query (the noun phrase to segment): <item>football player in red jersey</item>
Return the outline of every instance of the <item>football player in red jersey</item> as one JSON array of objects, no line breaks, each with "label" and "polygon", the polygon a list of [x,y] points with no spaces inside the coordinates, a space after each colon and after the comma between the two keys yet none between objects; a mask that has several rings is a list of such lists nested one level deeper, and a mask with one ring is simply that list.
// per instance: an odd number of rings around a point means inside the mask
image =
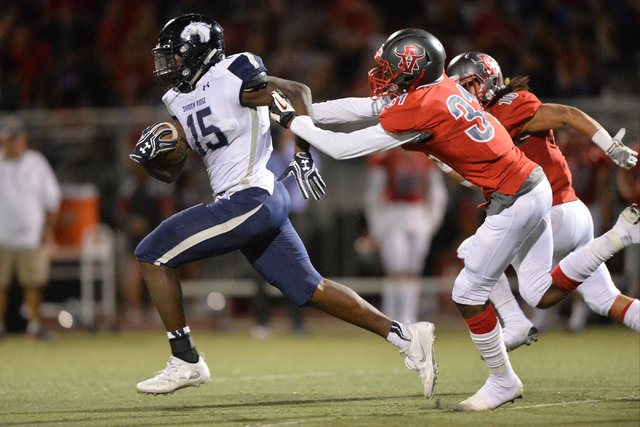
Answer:
[{"label": "football player in red jersey", "polygon": [[[528,89],[528,77],[519,77],[504,81],[500,66],[491,56],[480,52],[465,52],[455,57],[447,67],[446,74],[478,99],[484,109],[498,119],[508,131],[514,143],[528,157],[542,167],[552,187],[553,199],[550,215],[553,234],[553,256],[554,266],[565,256],[593,239],[594,225],[589,209],[577,196],[572,186],[572,177],[568,164],[555,142],[553,130],[568,125],[598,145],[618,166],[629,169],[636,165],[638,153],[621,143],[622,130],[613,139],[598,122],[579,109],[566,105],[543,103]],[[616,319],[636,331],[640,331],[640,301],[624,295],[617,289],[604,262],[577,290],[591,309],[598,314]],[[537,332],[516,303],[504,273],[492,290],[490,298],[505,323],[503,334],[506,347],[510,350],[530,341]],[[463,243],[460,252],[463,257],[465,251]]]},{"label": "football player in red jersey", "polygon": [[382,310],[387,316],[414,323],[418,321],[421,292],[420,277],[423,271],[425,260],[429,252],[433,236],[440,227],[447,204],[447,192],[444,176],[426,156],[406,151],[398,148],[373,155],[367,159],[367,186],[365,194],[365,213],[369,232],[376,242],[383,271],[385,275],[381,300]]},{"label": "football player in red jersey", "polygon": [[320,150],[335,158],[350,158],[385,150],[399,146],[433,156],[451,167],[465,179],[483,190],[486,200],[487,216],[470,241],[464,267],[454,282],[452,297],[470,330],[471,337],[489,369],[489,377],[479,391],[458,405],[459,410],[478,411],[492,409],[523,395],[523,385],[510,364],[498,319],[489,302],[491,290],[509,264],[513,264],[519,275],[527,275],[532,278],[521,284],[521,293],[528,303],[539,308],[547,308],[561,301],[593,273],[600,264],[628,245],[640,242],[640,213],[635,206],[626,208],[612,229],[568,256],[552,271],[553,238],[551,233],[549,212],[552,205],[552,189],[541,167],[527,157],[513,143],[506,129],[492,116],[484,112],[475,97],[444,74],[445,51],[437,38],[424,30],[405,29],[392,34],[374,56],[379,66],[368,72],[373,99],[344,99],[313,105],[315,121],[364,121],[377,115],[379,123],[350,133],[337,133],[315,127],[312,117],[291,115],[289,109],[282,111],[275,102],[269,107],[273,118]]}]

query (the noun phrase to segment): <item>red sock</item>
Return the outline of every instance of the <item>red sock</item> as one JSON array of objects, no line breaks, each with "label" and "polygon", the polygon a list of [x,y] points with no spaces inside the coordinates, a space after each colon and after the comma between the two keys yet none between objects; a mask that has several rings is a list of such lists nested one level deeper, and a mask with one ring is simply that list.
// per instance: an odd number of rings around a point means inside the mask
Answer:
[{"label": "red sock", "polygon": [[635,300],[630,301],[623,310],[618,318],[619,321],[623,323],[624,323],[624,320],[626,313]]},{"label": "red sock", "polygon": [[616,298],[612,306],[611,311],[611,316],[616,319],[622,323],[624,323],[624,318],[629,308],[633,303],[636,299],[632,299],[620,310],[619,306],[619,302],[622,295],[623,294],[619,294]]},{"label": "red sock", "polygon": [[553,280],[556,285],[567,295],[573,292],[581,283],[573,280],[566,276],[562,270],[560,269],[560,265],[558,265],[552,270],[551,275]]},{"label": "red sock", "polygon": [[493,331],[495,328],[498,321],[496,314],[495,314],[493,306],[490,303],[483,313],[469,319],[465,319],[465,323],[466,322],[471,333],[478,335],[485,334]]}]

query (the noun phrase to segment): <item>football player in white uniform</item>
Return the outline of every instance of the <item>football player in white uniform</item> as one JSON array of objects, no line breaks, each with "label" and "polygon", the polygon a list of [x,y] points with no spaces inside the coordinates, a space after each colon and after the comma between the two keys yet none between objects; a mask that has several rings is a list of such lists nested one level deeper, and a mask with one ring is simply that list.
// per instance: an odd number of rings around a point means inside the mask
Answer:
[{"label": "football player in white uniform", "polygon": [[[160,86],[166,90],[163,100],[176,125],[184,129],[189,148],[200,154],[206,167],[215,199],[213,203],[193,206],[167,219],[141,241],[135,251],[152,298],[166,328],[172,352],[165,369],[156,376],[137,385],[139,393],[166,394],[181,388],[210,382],[210,373],[202,355],[198,354],[185,319],[178,267],[187,263],[239,249],[257,271],[294,303],[300,306],[311,306],[382,336],[402,351],[406,366],[419,372],[426,397],[432,398],[435,387],[437,370],[433,354],[434,326],[428,322],[406,325],[391,320],[347,287],[323,278],[314,268],[299,237],[288,219],[290,200],[285,188],[266,167],[272,148],[268,107],[273,101],[272,92],[277,90],[288,97],[300,112],[311,114],[311,92],[304,84],[268,76],[260,57],[248,52],[225,56],[223,32],[219,24],[198,14],[186,14],[173,19],[161,29],[158,45],[152,50],[156,66],[154,74]],[[170,164],[162,153],[173,151],[179,142],[170,136],[172,130],[161,126],[151,126],[144,130],[130,158],[142,165],[150,175],[168,182],[175,181],[183,166],[186,156]],[[324,184],[302,141],[284,176],[293,175],[306,197],[310,191],[317,200],[324,194]]]}]

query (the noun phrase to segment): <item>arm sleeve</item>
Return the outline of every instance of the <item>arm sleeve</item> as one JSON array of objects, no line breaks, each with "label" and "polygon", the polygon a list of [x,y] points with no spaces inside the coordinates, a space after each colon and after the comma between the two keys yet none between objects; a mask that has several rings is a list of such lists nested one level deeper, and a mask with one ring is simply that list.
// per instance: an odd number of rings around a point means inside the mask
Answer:
[{"label": "arm sleeve", "polygon": [[290,129],[293,133],[302,138],[317,149],[330,157],[340,160],[354,158],[387,150],[406,143],[410,143],[421,138],[421,134],[416,132],[401,134],[396,134],[385,131],[380,124],[349,133],[334,132],[316,127],[309,116],[296,116],[291,123]]},{"label": "arm sleeve", "polygon": [[323,102],[313,104],[314,118],[314,122],[322,124],[334,124],[367,121],[375,121],[386,104],[385,100],[381,98],[374,100],[370,98],[360,98],[353,97],[349,98],[345,98]]}]

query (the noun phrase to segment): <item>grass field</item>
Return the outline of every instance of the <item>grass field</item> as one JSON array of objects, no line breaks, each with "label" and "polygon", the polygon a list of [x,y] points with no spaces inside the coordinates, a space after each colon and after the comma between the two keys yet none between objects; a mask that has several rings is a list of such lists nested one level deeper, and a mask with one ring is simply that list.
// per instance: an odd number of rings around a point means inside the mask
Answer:
[{"label": "grass field", "polygon": [[311,329],[309,335],[301,338],[282,332],[265,341],[254,340],[248,332],[195,332],[196,345],[205,355],[212,373],[212,383],[201,387],[184,389],[168,396],[149,396],[136,394],[135,384],[163,368],[170,352],[163,332],[147,333],[91,334],[79,332],[60,334],[53,343],[32,342],[20,336],[10,336],[0,343],[0,425],[83,425],[103,426],[126,425],[218,425],[241,426],[316,425],[320,426],[529,425],[640,425],[640,335],[621,327],[598,327],[576,335],[558,331],[544,333],[539,342],[511,353],[511,360],[525,386],[525,398],[486,413],[460,413],[453,410],[457,403],[475,392],[485,382],[487,371],[465,330],[441,328],[437,329],[436,356],[440,368],[439,383],[436,396],[431,402],[423,399],[418,375],[405,368],[402,359],[391,345],[378,337],[355,328],[330,324]]}]

